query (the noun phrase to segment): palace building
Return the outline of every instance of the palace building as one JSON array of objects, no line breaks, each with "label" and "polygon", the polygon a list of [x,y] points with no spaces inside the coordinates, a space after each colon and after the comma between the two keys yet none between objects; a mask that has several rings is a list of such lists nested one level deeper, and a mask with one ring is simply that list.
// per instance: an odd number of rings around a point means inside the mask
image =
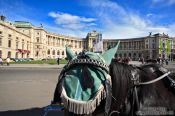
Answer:
[{"label": "palace building", "polygon": [[159,57],[164,58],[175,59],[175,38],[170,37],[166,34],[149,34],[148,36],[137,38],[121,39],[102,39],[102,34],[96,31],[89,32],[85,38],[81,38],[68,36],[49,32],[44,29],[42,25],[39,27],[33,26],[30,22],[20,21],[10,22],[6,21],[5,16],[0,16],[0,56],[3,58],[9,57],[14,58],[31,58],[38,59],[49,58],[53,59],[58,58],[66,58],[65,46],[67,45],[71,47],[76,54],[77,54],[83,50],[88,50],[98,52],[102,52],[116,45],[119,40],[120,40],[120,45],[115,57],[129,57],[133,59],[133,60],[137,60],[141,57],[154,59]]}]

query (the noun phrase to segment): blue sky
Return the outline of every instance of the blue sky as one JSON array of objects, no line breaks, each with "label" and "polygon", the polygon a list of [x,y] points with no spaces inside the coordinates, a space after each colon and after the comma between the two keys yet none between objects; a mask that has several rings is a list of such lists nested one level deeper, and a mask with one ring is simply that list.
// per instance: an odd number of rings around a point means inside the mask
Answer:
[{"label": "blue sky", "polygon": [[34,25],[39,27],[41,23],[44,27],[44,28],[50,32],[78,37],[86,37],[87,33],[93,30],[97,30],[103,34],[103,38],[108,39],[115,39],[130,38],[148,36],[149,32],[156,33],[164,33],[168,34],[172,37],[175,37],[175,0],[0,0],[0,14],[6,16],[9,21],[29,21]]}]

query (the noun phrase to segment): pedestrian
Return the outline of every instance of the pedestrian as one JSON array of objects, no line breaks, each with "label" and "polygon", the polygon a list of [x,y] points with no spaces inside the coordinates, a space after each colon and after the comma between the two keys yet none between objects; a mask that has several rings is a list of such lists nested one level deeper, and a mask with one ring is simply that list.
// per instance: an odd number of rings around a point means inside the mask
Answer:
[{"label": "pedestrian", "polygon": [[166,65],[168,65],[168,59],[166,59]]},{"label": "pedestrian", "polygon": [[144,58],[142,56],[141,59],[142,64],[144,64]]},{"label": "pedestrian", "polygon": [[160,58],[157,58],[157,61],[160,65]]},{"label": "pedestrian", "polygon": [[0,56],[0,64],[3,65],[3,60]]},{"label": "pedestrian", "polygon": [[59,66],[60,62],[60,58],[57,58],[57,63]]},{"label": "pedestrian", "polygon": [[10,64],[10,59],[11,58],[7,57],[6,62],[7,62],[7,66],[11,65]]}]

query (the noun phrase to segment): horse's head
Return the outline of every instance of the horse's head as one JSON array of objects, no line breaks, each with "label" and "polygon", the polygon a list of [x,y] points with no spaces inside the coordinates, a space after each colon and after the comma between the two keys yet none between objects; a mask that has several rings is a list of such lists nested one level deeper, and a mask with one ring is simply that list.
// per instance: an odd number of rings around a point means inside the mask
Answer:
[{"label": "horse's head", "polygon": [[109,69],[108,65],[109,65],[118,48],[119,42],[118,45],[115,47],[108,50],[104,53],[102,54],[85,51],[82,52],[77,55],[68,47],[66,47],[66,51],[67,57],[69,61],[67,65],[64,67],[63,72],[61,75],[63,83],[62,90],[62,99],[65,106],[70,112],[73,112],[79,114],[87,114],[92,113],[95,109],[106,96],[105,90],[103,84],[104,86],[105,81],[110,77],[108,74]]}]

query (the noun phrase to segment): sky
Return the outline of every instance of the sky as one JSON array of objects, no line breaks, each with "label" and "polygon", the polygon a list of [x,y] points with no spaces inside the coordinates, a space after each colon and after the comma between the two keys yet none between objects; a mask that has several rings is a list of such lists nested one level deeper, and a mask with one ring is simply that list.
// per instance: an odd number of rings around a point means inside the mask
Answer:
[{"label": "sky", "polygon": [[101,33],[104,39],[124,39],[142,37],[149,35],[149,32],[152,32],[152,34],[159,33],[163,33],[167,34],[171,37],[175,37],[175,0],[0,0],[0,15],[6,16],[8,21],[14,22],[15,21],[26,21],[30,22],[35,26],[39,26],[42,24],[45,29],[50,32],[76,37],[85,38],[88,32],[95,30]]}]

